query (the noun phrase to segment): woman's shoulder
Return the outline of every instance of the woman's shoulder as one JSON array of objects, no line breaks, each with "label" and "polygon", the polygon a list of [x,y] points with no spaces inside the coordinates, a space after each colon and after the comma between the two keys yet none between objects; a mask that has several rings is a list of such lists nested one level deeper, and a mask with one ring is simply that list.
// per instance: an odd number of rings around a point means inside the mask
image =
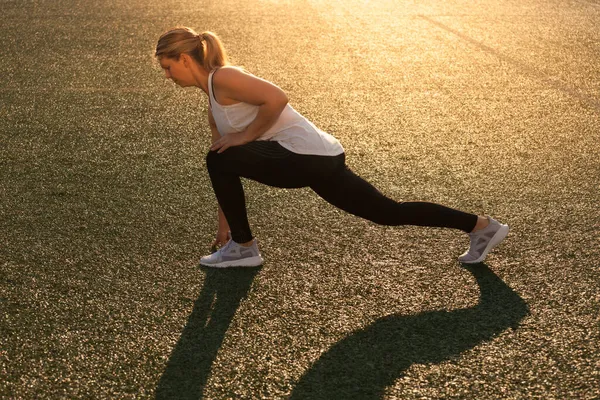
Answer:
[{"label": "woman's shoulder", "polygon": [[238,66],[228,65],[227,66],[223,66],[213,71],[213,80],[218,83],[220,81],[224,80],[237,79],[242,78],[249,75],[254,76],[242,67]]},{"label": "woman's shoulder", "polygon": [[213,72],[213,76],[212,80],[215,87],[220,88],[230,95],[241,90],[246,91],[256,91],[260,87],[265,84],[266,81],[252,74],[241,67],[235,66],[223,66]]}]

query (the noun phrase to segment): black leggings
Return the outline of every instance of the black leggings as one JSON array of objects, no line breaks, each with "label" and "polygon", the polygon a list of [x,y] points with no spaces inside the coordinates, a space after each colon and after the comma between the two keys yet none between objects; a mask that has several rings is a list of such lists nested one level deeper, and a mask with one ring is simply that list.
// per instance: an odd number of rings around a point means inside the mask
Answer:
[{"label": "black leggings", "polygon": [[249,225],[246,210],[244,193],[240,177],[251,179],[270,186],[285,188],[294,188],[309,187],[321,197],[338,208],[381,225],[409,225],[454,228],[469,232],[473,229],[477,221],[477,216],[440,205],[426,202],[397,202],[385,196],[369,183],[352,172],[345,164],[345,155],[331,156],[302,155],[291,152],[274,141],[255,141],[244,145],[232,147],[220,154],[215,151],[210,151],[206,158],[207,167],[215,194],[230,227],[233,241],[244,244],[253,238]]}]

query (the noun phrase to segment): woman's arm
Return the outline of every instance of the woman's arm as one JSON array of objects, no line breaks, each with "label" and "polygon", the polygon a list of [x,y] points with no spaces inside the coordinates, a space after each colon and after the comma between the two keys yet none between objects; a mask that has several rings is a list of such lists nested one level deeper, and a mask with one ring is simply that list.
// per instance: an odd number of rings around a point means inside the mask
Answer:
[{"label": "woman's arm", "polygon": [[[218,206],[218,229],[217,234],[212,246],[214,248],[224,245],[230,238],[230,233],[229,235],[230,228],[222,210],[220,206]],[[209,106],[208,113],[208,117],[209,125],[211,130],[212,138],[212,144],[221,138],[219,133],[211,110]]]},{"label": "woman's arm", "polygon": [[259,106],[257,116],[243,132],[225,135],[214,143],[210,150],[218,150],[219,153],[224,151],[229,147],[244,144],[257,139],[273,126],[288,103],[288,99],[285,93],[276,85],[235,68],[224,67],[213,75],[213,81],[222,96],[234,100]]}]

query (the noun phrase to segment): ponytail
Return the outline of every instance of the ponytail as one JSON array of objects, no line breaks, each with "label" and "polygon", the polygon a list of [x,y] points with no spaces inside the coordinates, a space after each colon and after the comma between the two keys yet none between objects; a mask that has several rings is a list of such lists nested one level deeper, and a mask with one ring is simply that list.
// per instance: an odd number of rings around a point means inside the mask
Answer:
[{"label": "ponytail", "polygon": [[208,31],[198,34],[192,29],[185,27],[179,27],[166,32],[159,38],[155,53],[155,57],[159,58],[164,57],[178,59],[181,54],[188,54],[200,65],[209,72],[215,69],[229,64],[224,46],[216,34]]},{"label": "ponytail", "polygon": [[229,64],[224,46],[219,38],[214,32],[207,31],[199,35],[200,44],[203,49],[203,57],[202,64],[205,70],[209,71]]}]

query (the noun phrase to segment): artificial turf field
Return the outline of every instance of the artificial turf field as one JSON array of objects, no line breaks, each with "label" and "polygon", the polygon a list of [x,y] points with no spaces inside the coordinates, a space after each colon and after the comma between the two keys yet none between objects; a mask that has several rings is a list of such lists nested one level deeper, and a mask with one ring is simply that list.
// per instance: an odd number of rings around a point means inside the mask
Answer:
[{"label": "artificial turf field", "polygon": [[[596,1],[428,1],[189,1],[4,1],[0,2],[2,34],[0,65],[0,398],[319,399],[525,398],[591,399],[600,397],[600,3]],[[204,165],[210,139],[204,94],[198,89],[180,89],[165,78],[151,56],[158,36],[165,30],[179,24],[220,34],[234,63],[283,87],[295,108],[343,143],[350,167],[394,199],[432,201],[479,214],[489,214],[511,225],[511,234],[482,264],[465,269],[455,261],[469,243],[465,235],[451,230],[411,227],[381,227],[336,210],[307,189],[283,190],[245,182],[250,219],[266,262],[258,269],[209,270],[198,266],[216,231],[216,204]]]}]

